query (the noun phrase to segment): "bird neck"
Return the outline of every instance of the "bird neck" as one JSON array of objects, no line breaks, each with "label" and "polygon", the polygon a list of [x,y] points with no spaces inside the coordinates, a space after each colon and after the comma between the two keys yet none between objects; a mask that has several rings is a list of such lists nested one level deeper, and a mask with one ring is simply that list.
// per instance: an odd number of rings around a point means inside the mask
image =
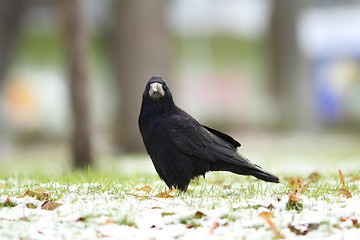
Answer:
[{"label": "bird neck", "polygon": [[161,115],[165,113],[171,112],[175,109],[177,108],[172,98],[167,98],[169,99],[160,99],[156,101],[151,100],[149,101],[143,101],[142,104],[142,110],[146,110],[146,112],[156,115]]}]

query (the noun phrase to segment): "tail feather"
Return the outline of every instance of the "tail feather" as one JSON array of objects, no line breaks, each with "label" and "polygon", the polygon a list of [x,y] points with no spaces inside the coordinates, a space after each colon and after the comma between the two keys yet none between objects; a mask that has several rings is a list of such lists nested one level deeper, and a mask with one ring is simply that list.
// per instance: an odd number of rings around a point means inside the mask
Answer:
[{"label": "tail feather", "polygon": [[279,178],[276,176],[270,173],[264,171],[260,169],[255,170],[251,171],[250,170],[250,175],[251,175],[259,179],[269,182],[279,183]]},{"label": "tail feather", "polygon": [[279,183],[279,178],[276,176],[263,170],[259,167],[256,165],[250,164],[239,166],[231,164],[227,164],[219,162],[214,162],[210,167],[210,171],[229,171],[236,174],[245,175],[251,175],[255,177],[264,181],[270,182]]}]

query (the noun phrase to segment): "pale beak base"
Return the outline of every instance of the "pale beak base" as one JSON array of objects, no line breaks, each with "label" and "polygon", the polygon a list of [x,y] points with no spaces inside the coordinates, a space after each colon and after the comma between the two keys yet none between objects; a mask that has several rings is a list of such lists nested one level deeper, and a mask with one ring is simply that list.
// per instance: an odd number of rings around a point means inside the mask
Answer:
[{"label": "pale beak base", "polygon": [[158,99],[164,97],[165,93],[164,88],[163,90],[163,85],[161,83],[157,83],[155,82],[150,84],[149,95],[152,99]]}]

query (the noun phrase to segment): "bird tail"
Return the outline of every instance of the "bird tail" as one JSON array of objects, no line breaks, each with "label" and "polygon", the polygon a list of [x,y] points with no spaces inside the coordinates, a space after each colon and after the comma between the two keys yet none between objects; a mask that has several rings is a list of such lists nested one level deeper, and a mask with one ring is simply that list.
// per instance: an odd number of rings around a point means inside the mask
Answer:
[{"label": "bird tail", "polygon": [[279,179],[278,177],[259,168],[254,168],[256,169],[250,169],[247,171],[251,174],[248,175],[251,175],[259,179],[269,182],[279,183]]},{"label": "bird tail", "polygon": [[270,182],[279,183],[279,178],[276,176],[270,173],[263,170],[259,166],[255,165],[248,161],[247,160],[246,164],[238,165],[232,164],[220,163],[216,162],[211,165],[210,170],[211,171],[229,171],[236,174],[245,175],[251,175],[255,177],[264,181]]}]

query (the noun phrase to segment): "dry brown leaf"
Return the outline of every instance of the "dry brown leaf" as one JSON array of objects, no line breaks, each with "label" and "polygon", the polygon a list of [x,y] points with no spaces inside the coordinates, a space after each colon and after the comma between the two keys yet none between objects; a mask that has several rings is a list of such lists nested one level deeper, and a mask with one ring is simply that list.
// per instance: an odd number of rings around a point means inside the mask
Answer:
[{"label": "dry brown leaf", "polygon": [[38,207],[32,203],[27,203],[26,206],[27,208],[31,209],[35,209]]},{"label": "dry brown leaf", "polygon": [[4,206],[8,207],[12,207],[16,205],[15,203],[14,205],[13,201],[12,203],[9,197],[7,197],[4,203]]},{"label": "dry brown leaf", "polygon": [[311,182],[313,182],[318,181],[321,177],[321,176],[318,172],[314,172],[312,173],[311,173],[307,179]]},{"label": "dry brown leaf", "polygon": [[342,171],[340,170],[338,170],[340,179],[340,182],[343,188],[346,188],[345,183],[344,177]]},{"label": "dry brown leaf", "polygon": [[128,195],[132,196],[137,197],[139,201],[141,201],[149,199],[151,197],[147,196],[137,195],[138,194],[125,193]]},{"label": "dry brown leaf", "polygon": [[80,217],[75,221],[78,222],[85,222],[86,220],[86,218],[84,217]]},{"label": "dry brown leaf", "polygon": [[310,185],[306,184],[304,185],[295,191],[298,193],[303,193],[307,191],[309,186]]},{"label": "dry brown leaf", "polygon": [[275,224],[269,217],[265,216],[260,216],[269,226],[270,228],[273,232],[275,234],[274,239],[286,239],[286,237],[282,234],[280,232]]},{"label": "dry brown leaf", "polygon": [[33,190],[28,190],[23,194],[26,196],[35,197],[37,200],[41,201],[46,200],[50,198],[50,195],[48,193],[44,192],[32,191]]},{"label": "dry brown leaf", "polygon": [[272,203],[267,207],[270,211],[271,210],[275,208],[273,204]]},{"label": "dry brown leaf", "polygon": [[0,189],[2,189],[6,188],[6,185],[2,184],[0,184]]},{"label": "dry brown leaf", "polygon": [[337,192],[338,195],[341,195],[347,198],[351,198],[352,196],[352,195],[347,189],[341,188],[343,189],[338,189]]},{"label": "dry brown leaf", "polygon": [[289,181],[290,186],[294,188],[298,188],[302,187],[302,180],[300,178],[294,177],[295,178],[290,178]]},{"label": "dry brown leaf", "polygon": [[19,218],[19,220],[27,222],[30,222],[30,219],[26,217],[21,217],[23,218]]},{"label": "dry brown leaf", "polygon": [[57,208],[62,205],[63,205],[63,204],[55,202],[46,201],[42,204],[41,209],[48,210],[53,210]]},{"label": "dry brown leaf", "polygon": [[350,180],[350,182],[360,181],[360,176],[352,176]]},{"label": "dry brown leaf", "polygon": [[161,212],[162,217],[174,215],[176,213],[164,212],[162,214]]},{"label": "dry brown leaf", "polygon": [[136,191],[144,191],[148,193],[153,190],[152,189],[150,186],[145,186],[141,188],[135,188]]},{"label": "dry brown leaf", "polygon": [[194,216],[196,219],[199,219],[203,217],[207,216],[207,215],[200,211],[197,211]]},{"label": "dry brown leaf", "polygon": [[290,203],[291,202],[298,202],[303,200],[295,194],[297,193],[288,193]]},{"label": "dry brown leaf", "polygon": [[212,235],[214,234],[215,228],[216,230],[219,226],[219,223],[218,222],[214,222],[214,223],[210,229],[209,233]]},{"label": "dry brown leaf", "polygon": [[301,223],[300,228],[290,224],[288,226],[289,230],[297,235],[305,235],[312,231],[317,230],[319,228],[320,224],[316,223],[311,223],[307,224],[302,224]]},{"label": "dry brown leaf", "polygon": [[267,218],[272,219],[270,218],[275,218],[274,214],[270,212],[264,211],[260,213],[259,216],[259,217],[263,218]]},{"label": "dry brown leaf", "polygon": [[162,193],[160,193],[156,195],[155,196],[155,197],[162,198],[173,198],[175,197],[166,193],[160,192]]},{"label": "dry brown leaf", "polygon": [[348,220],[351,220],[354,226],[357,226],[359,224],[357,219],[348,217],[342,217],[341,219],[340,217],[340,222],[344,222]]},{"label": "dry brown leaf", "polygon": [[111,224],[116,222],[112,219],[108,218],[108,220],[107,218],[104,224]]}]

